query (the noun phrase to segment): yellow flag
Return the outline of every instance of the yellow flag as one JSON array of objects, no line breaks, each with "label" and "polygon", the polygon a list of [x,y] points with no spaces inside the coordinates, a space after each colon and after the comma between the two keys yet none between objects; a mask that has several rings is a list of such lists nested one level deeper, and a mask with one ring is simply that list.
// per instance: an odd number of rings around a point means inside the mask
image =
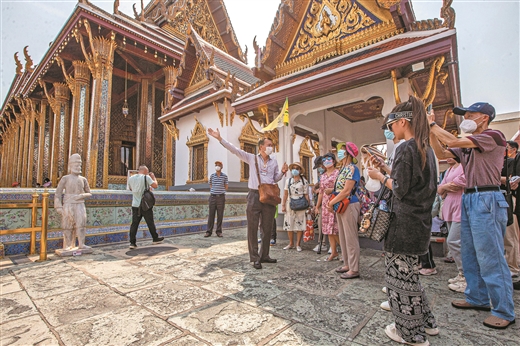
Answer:
[{"label": "yellow flag", "polygon": [[289,110],[288,99],[286,98],[284,105],[279,115],[267,126],[262,129],[262,131],[271,131],[279,127],[288,126],[289,124]]}]

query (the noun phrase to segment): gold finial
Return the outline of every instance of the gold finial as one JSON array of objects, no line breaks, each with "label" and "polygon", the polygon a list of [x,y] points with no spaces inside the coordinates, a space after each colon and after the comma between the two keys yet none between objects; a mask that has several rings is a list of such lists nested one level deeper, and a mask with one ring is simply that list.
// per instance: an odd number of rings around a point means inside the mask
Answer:
[{"label": "gold finial", "polygon": [[22,69],[23,67],[18,57],[18,53],[17,51],[14,55],[14,57],[16,65],[16,74],[18,75],[22,75]]},{"label": "gold finial", "polygon": [[26,60],[25,69],[26,72],[33,72],[33,62],[31,58],[28,53],[28,46],[25,46],[23,50],[24,55]]}]

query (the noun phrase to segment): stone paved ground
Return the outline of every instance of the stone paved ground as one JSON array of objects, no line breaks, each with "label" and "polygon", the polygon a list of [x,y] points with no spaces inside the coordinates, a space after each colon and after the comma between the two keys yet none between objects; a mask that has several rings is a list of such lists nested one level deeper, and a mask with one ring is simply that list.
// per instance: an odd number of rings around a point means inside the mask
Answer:
[{"label": "stone paved ground", "polygon": [[[266,345],[370,345],[393,344],[384,334],[384,326],[392,322],[391,313],[380,310],[379,305],[386,297],[381,291],[383,284],[383,260],[379,251],[362,249],[361,280],[340,280],[334,270],[341,262],[325,262],[326,254],[318,255],[311,251],[311,245],[304,244],[304,252],[282,251],[285,241],[271,248],[271,256],[278,259],[278,264],[264,264],[264,270],[255,270],[248,261],[245,229],[225,231],[224,238],[204,238],[199,234],[168,238],[163,245],[152,246],[149,242],[140,242],[138,251],[129,251],[126,244],[97,247],[94,254],[75,257],[64,260],[51,256],[52,260],[41,264],[15,259],[19,265],[5,259],[0,265],[0,345]],[[456,275],[455,266],[438,261],[439,275],[421,278],[441,330],[440,335],[429,339],[432,345],[520,345],[520,322],[504,331],[491,330],[482,326],[487,312],[455,310],[450,305],[450,301],[463,295],[449,291],[446,280]],[[520,293],[515,291],[516,312],[520,316]]]}]

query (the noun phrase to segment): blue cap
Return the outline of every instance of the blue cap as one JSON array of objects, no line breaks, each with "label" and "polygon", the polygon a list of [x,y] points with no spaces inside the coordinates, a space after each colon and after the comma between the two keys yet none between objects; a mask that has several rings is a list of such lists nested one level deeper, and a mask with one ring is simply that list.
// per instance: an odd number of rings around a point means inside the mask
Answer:
[{"label": "blue cap", "polygon": [[495,108],[491,105],[489,103],[483,102],[477,102],[479,103],[475,103],[469,107],[465,108],[461,107],[455,107],[453,110],[454,113],[458,115],[465,115],[466,112],[476,112],[484,114],[489,116],[489,121],[490,123],[494,119],[496,114],[495,112]]}]

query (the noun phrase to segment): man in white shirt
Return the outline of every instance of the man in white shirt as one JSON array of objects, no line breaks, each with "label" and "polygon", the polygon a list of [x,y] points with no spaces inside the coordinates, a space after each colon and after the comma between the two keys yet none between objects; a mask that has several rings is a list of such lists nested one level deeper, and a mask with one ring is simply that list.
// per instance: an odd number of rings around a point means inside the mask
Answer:
[{"label": "man in white shirt", "polygon": [[141,201],[143,194],[147,187],[157,188],[158,184],[154,174],[149,172],[147,166],[141,165],[139,168],[139,173],[134,175],[128,179],[128,185],[133,194],[132,205],[132,223],[130,227],[130,249],[134,249],[137,248],[136,241],[136,236],[139,224],[142,218],[144,217],[153,239],[153,244],[161,243],[164,239],[164,237],[159,237],[156,230],[153,215],[153,208],[145,211],[140,208]]}]

